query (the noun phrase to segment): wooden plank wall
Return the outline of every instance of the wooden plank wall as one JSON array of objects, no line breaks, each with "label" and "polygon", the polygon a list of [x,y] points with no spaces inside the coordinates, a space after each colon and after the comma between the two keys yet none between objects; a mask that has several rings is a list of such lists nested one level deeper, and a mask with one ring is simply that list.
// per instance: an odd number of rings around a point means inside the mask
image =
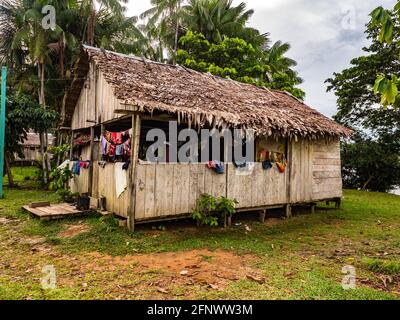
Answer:
[{"label": "wooden plank wall", "polygon": [[313,154],[313,180],[312,189],[313,193],[312,197],[314,201],[318,200],[322,200],[339,197],[342,197],[341,159],[340,158],[340,141],[328,142],[324,140],[316,141],[313,146],[314,151]]},{"label": "wooden plank wall", "polygon": [[102,73],[98,70],[96,70],[96,66],[92,63],[82,90],[73,114],[71,124],[72,130],[76,130],[85,128],[112,120],[116,120],[123,116],[122,114],[116,114],[114,111],[121,108],[120,102],[114,96],[112,87],[106,82]]},{"label": "wooden plank wall", "polygon": [[[342,184],[340,168],[340,157],[339,142],[331,143],[320,141],[313,143],[303,142],[291,142],[289,154],[290,162],[285,173],[280,173],[275,165],[269,170],[263,170],[261,163],[256,163],[250,175],[243,175],[231,164],[225,164],[225,174],[219,175],[208,169],[205,164],[138,164],[137,171],[137,186],[135,202],[135,215],[137,220],[147,220],[187,214],[192,211],[199,196],[204,193],[210,194],[216,197],[225,196],[235,199],[239,202],[236,208],[241,209],[288,204],[303,203],[334,198],[342,196]],[[97,198],[106,197],[107,211],[127,218],[130,195],[128,188],[118,200],[115,193],[114,164],[108,162],[103,169],[96,161],[93,165],[93,196]],[[84,193],[88,191],[88,170],[82,168],[81,175],[71,180],[71,188],[73,192]]]},{"label": "wooden plank wall", "polygon": [[137,186],[135,208],[136,219],[145,220],[186,214],[192,211],[199,196],[203,193],[207,193],[217,197],[226,196],[238,201],[237,209],[254,208],[268,206],[302,203],[341,197],[342,193],[342,183],[340,171],[340,153],[338,141],[332,144],[321,141],[314,143],[306,141],[295,142],[291,141],[289,148],[290,162],[285,173],[280,173],[275,164],[271,170],[264,170],[261,163],[256,163],[251,174],[243,175],[231,164],[225,165],[226,173],[222,175],[217,175],[203,164],[138,164]]},{"label": "wooden plank wall", "polygon": [[127,188],[123,194],[118,198],[116,194],[115,179],[115,169],[113,163],[107,163],[103,169],[96,161],[93,169],[93,197],[99,198],[104,196],[106,199],[106,210],[111,213],[124,217],[128,217],[128,207],[130,196],[129,188]]},{"label": "wooden plank wall", "polygon": [[[86,193],[88,192],[89,174],[89,170],[87,169],[81,169],[80,171],[80,175],[78,176],[75,175],[70,181],[70,186],[71,192],[76,193]],[[70,165],[70,169],[72,169],[72,162]]]},{"label": "wooden plank wall", "polygon": [[243,175],[235,168],[233,164],[228,164],[228,174],[227,197],[238,201],[237,209],[248,208],[254,208],[263,206],[284,204],[287,203],[287,181],[288,171],[281,174],[275,164],[272,169],[264,170],[261,163],[256,163],[252,172],[248,175]]},{"label": "wooden plank wall", "polygon": [[289,183],[290,181],[290,203],[302,203],[311,202],[313,194],[312,190],[313,182],[313,144],[306,140],[296,141],[292,140],[290,143],[289,167],[290,173]]},{"label": "wooden plank wall", "polygon": [[202,193],[207,193],[217,197],[222,196],[226,194],[226,174],[219,175],[210,170],[203,164],[139,164],[137,168],[137,184],[135,208],[135,215],[136,219],[141,220],[186,214],[192,211],[196,204],[198,198]]}]

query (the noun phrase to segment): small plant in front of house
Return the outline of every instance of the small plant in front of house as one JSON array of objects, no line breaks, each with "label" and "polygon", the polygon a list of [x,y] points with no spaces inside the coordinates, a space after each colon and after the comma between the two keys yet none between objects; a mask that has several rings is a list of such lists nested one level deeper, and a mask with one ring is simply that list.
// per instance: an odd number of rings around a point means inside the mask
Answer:
[{"label": "small plant in front of house", "polygon": [[80,194],[75,194],[68,190],[68,182],[73,176],[71,170],[67,167],[63,169],[56,168],[52,170],[49,176],[50,180],[50,184],[49,186],[50,190],[54,191],[58,194],[61,201],[72,202],[75,196]]},{"label": "small plant in front of house", "polygon": [[235,200],[229,199],[225,197],[221,197],[217,198],[207,194],[202,194],[197,201],[196,207],[192,212],[192,218],[197,221],[198,225],[206,225],[212,227],[219,227],[220,219],[224,219],[224,224],[226,227],[226,218],[232,216],[235,212],[235,204],[238,202]]},{"label": "small plant in front of house", "polygon": [[234,215],[236,211],[235,207],[238,202],[234,199],[230,199],[222,196],[217,199],[217,211],[221,213],[224,219],[224,226],[226,227],[227,223],[230,227],[231,223],[231,219],[233,215]]},{"label": "small plant in front of house", "polygon": [[66,189],[68,181],[73,177],[71,170],[67,167],[63,169],[56,168],[52,170],[49,176],[50,180],[50,184],[49,186],[50,190],[55,191],[57,191],[61,189]]}]

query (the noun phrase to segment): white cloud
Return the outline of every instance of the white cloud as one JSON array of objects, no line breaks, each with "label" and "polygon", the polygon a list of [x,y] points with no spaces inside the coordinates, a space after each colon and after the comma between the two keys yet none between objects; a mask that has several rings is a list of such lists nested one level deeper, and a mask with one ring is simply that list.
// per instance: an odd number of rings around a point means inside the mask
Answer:
[{"label": "white cloud", "polygon": [[[394,5],[395,0],[309,0],[246,0],[247,7],[256,10],[249,24],[263,32],[269,32],[273,41],[280,40],[291,43],[292,48],[288,55],[299,63],[297,69],[305,81],[301,86],[307,93],[306,103],[329,116],[336,114],[336,100],[334,95],[326,92],[325,80],[332,76],[333,72],[338,72],[347,67],[351,59],[362,54],[362,49],[367,43],[364,35],[365,25],[369,20],[369,13],[376,7],[380,5],[390,8]],[[151,7],[150,0],[129,0],[128,13],[132,15],[137,15]],[[234,5],[243,1],[235,0]]]}]

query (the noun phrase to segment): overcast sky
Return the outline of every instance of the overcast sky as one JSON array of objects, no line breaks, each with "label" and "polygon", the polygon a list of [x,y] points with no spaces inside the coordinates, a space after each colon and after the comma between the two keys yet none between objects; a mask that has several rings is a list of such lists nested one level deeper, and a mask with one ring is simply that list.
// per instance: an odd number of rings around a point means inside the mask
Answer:
[{"label": "overcast sky", "polygon": [[[244,0],[249,8],[253,8],[255,12],[250,22],[250,26],[257,28],[262,32],[269,32],[273,41],[281,40],[290,43],[292,47],[288,55],[298,62],[297,69],[304,82],[301,86],[306,93],[306,103],[326,115],[331,116],[336,113],[336,100],[334,95],[326,92],[325,80],[332,76],[333,72],[338,72],[347,67],[351,59],[362,54],[362,48],[368,44],[364,36],[365,25],[369,20],[369,13],[376,7],[380,5],[390,8],[394,7],[395,0],[262,0]],[[136,15],[151,7],[150,0],[129,0],[128,11],[129,15]],[[242,1],[236,0],[233,2],[237,4]]]}]

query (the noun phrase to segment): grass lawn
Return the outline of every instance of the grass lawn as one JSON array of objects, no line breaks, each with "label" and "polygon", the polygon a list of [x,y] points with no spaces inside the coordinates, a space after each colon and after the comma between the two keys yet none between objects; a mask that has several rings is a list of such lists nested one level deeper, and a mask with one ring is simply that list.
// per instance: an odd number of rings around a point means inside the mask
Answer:
[{"label": "grass lawn", "polygon": [[[237,217],[232,228],[228,229],[195,228],[193,221],[188,221],[140,226],[134,235],[119,227],[117,221],[111,217],[103,217],[96,214],[82,218],[50,222],[41,222],[23,212],[19,207],[33,201],[58,201],[54,193],[32,189],[38,185],[33,177],[33,169],[15,169],[17,176],[16,182],[24,187],[19,189],[5,189],[5,198],[0,200],[0,299],[400,299],[400,197],[386,194],[346,191],[342,210],[334,210],[322,203],[314,215],[296,210],[294,218],[287,220],[277,217],[269,219],[263,224],[257,222],[257,214],[244,214]],[[57,284],[55,289],[43,290],[40,283],[44,274],[42,268],[51,264],[56,270]],[[345,266],[354,266],[356,273],[356,290],[343,290],[341,283],[344,276],[341,269]]]}]

